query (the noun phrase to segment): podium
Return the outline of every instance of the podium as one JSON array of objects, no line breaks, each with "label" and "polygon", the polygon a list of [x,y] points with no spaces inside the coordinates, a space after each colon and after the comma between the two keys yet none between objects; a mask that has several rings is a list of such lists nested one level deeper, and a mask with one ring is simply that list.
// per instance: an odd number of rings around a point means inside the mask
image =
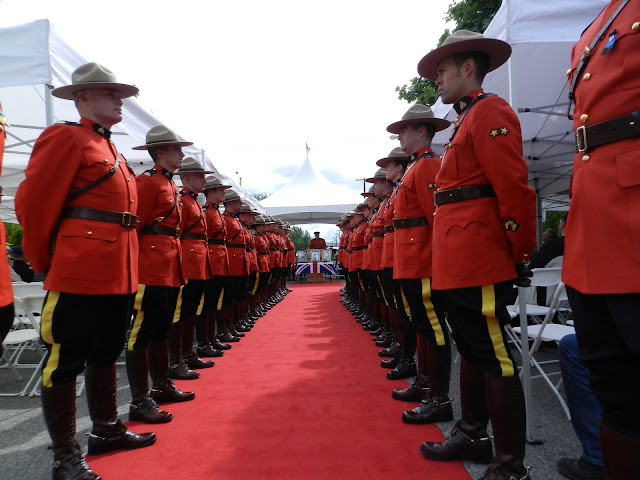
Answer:
[{"label": "podium", "polygon": [[297,252],[297,261],[296,276],[302,275],[306,274],[309,282],[314,283],[324,282],[324,274],[335,274],[335,269],[332,263],[332,251],[329,249],[308,249],[304,251],[301,250]]}]

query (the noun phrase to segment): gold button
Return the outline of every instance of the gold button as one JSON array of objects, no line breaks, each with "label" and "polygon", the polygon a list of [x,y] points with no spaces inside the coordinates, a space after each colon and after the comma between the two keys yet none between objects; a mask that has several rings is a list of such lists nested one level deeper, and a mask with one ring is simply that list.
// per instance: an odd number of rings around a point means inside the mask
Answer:
[{"label": "gold button", "polygon": [[592,50],[587,46],[585,48],[585,52],[588,53]]},{"label": "gold button", "polygon": [[193,248],[189,251],[193,252],[195,250]]},{"label": "gold button", "polygon": [[587,114],[583,114],[580,116],[580,120],[584,123],[588,120],[589,116]]},{"label": "gold button", "polygon": [[415,240],[412,238],[409,240],[413,242]]},{"label": "gold button", "polygon": [[569,69],[567,69],[566,74],[567,78],[569,76],[572,70],[570,67]]},{"label": "gold button", "polygon": [[585,155],[582,157],[582,161],[587,162],[590,158],[590,156],[589,155]]},{"label": "gold button", "polygon": [[584,80],[589,80],[591,76],[591,74],[589,73],[585,73],[583,77]]},{"label": "gold button", "polygon": [[108,159],[104,159],[104,162],[107,163],[110,161]]},{"label": "gold button", "polygon": [[133,198],[132,200],[131,198],[131,204],[135,203],[134,202]]},{"label": "gold button", "polygon": [[212,253],[212,249],[210,249],[209,252]]},{"label": "gold button", "polygon": [[634,23],[633,23],[632,27],[631,27],[633,31],[639,30],[637,29],[640,28],[640,22],[636,22]]},{"label": "gold button", "polygon": [[92,235],[94,233],[92,231],[88,231],[87,233],[88,235]]},{"label": "gold button", "polygon": [[127,178],[127,181],[130,182],[131,181],[130,178]]},{"label": "gold button", "polygon": [[155,245],[153,245],[149,248],[154,249],[155,247]]}]

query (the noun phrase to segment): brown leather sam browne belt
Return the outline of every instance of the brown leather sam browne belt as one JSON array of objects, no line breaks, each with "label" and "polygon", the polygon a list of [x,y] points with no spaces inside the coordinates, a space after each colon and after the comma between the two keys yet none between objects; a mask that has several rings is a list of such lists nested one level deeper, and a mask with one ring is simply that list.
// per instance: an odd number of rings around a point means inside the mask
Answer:
[{"label": "brown leather sam browne belt", "polygon": [[62,219],[72,218],[83,219],[119,224],[126,227],[136,227],[139,222],[139,217],[128,212],[117,212],[88,208],[64,208],[62,212]]},{"label": "brown leather sam browne belt", "polygon": [[635,111],[629,114],[609,120],[592,125],[579,127],[576,131],[576,144],[578,152],[583,153],[590,151],[599,146],[635,137],[640,137],[640,111]]},{"label": "brown leather sam browne belt", "polygon": [[438,191],[434,193],[435,205],[438,206],[448,203],[452,203],[488,197],[496,197],[495,193],[491,185],[486,184],[484,185],[476,185]]},{"label": "brown leather sam browne belt", "polygon": [[406,228],[423,226],[427,226],[429,225],[426,217],[415,217],[411,218],[393,218],[393,224],[395,229],[402,228]]}]

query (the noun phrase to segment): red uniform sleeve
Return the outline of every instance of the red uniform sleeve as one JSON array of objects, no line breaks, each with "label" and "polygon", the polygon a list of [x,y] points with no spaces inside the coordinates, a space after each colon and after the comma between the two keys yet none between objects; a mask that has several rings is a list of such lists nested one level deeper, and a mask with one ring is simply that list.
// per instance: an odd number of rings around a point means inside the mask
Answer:
[{"label": "red uniform sleeve", "polygon": [[144,173],[136,177],[136,185],[138,192],[138,202],[137,214],[139,218],[139,223],[137,227],[137,231],[140,232],[144,226],[152,223],[151,214],[153,207],[156,203],[157,189],[154,185],[153,179]]},{"label": "red uniform sleeve", "polygon": [[81,162],[80,148],[72,129],[82,128],[74,125],[54,125],[44,130],[36,142],[25,173],[25,180],[20,184],[16,194],[15,203],[16,215],[24,231],[23,242],[23,251],[35,271],[40,273],[48,271],[50,267],[50,241],[72,183]]}]

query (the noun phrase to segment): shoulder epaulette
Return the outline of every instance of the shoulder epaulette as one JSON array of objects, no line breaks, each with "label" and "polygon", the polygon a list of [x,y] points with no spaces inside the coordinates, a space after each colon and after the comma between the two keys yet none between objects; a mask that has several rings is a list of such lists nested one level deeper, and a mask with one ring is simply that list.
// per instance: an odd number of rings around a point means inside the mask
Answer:
[{"label": "shoulder epaulette", "polygon": [[158,173],[158,171],[154,169],[149,169],[151,170],[144,171],[143,174],[150,177]]},{"label": "shoulder epaulette", "polygon": [[82,124],[77,122],[67,121],[61,120],[63,121],[58,121],[57,124],[72,126],[82,126]]}]

